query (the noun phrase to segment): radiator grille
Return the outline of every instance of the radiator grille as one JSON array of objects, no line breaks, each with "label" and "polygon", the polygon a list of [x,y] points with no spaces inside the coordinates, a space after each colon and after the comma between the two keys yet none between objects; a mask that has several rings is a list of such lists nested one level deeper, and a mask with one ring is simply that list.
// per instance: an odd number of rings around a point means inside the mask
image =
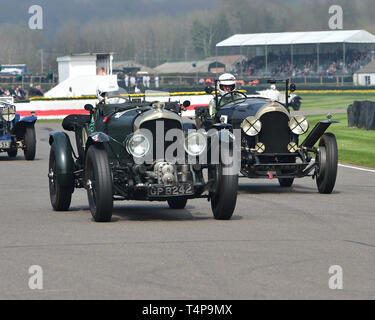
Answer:
[{"label": "radiator grille", "polygon": [[0,135],[7,134],[7,123],[1,119],[0,120]]},{"label": "radiator grille", "polygon": [[274,112],[269,112],[261,116],[260,120],[262,124],[262,129],[259,136],[259,141],[263,143],[266,146],[265,153],[288,153],[288,149],[287,147],[292,138],[288,123],[289,123],[289,118],[286,114],[281,112],[276,111]]},{"label": "radiator grille", "polygon": [[[183,133],[182,129],[182,125],[179,121],[168,119],[160,119],[158,120],[147,121],[141,124],[140,129],[146,129],[152,132],[153,138],[153,154],[152,156],[153,160],[159,160],[164,159],[165,152],[169,146],[177,140],[175,136],[173,141],[165,141],[166,134],[169,130],[173,129],[177,129],[181,130],[181,137]],[[157,137],[156,132],[157,125],[159,126],[163,124],[164,126],[164,131],[163,138]],[[156,154],[158,148],[160,148],[162,141],[164,144],[164,149],[162,149],[163,157],[161,157],[161,154]],[[177,152],[173,155],[177,157]],[[182,140],[181,143],[185,143]],[[164,139],[164,140],[158,140],[159,139]]]}]

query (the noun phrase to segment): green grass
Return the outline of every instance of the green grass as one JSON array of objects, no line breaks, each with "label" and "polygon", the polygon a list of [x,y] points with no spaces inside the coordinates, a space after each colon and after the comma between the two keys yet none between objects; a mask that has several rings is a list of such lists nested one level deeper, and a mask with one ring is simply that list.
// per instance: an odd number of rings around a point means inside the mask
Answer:
[{"label": "green grass", "polygon": [[37,120],[37,123],[62,123],[63,120],[61,119],[41,119]]},{"label": "green grass", "polygon": [[362,101],[365,100],[375,101],[375,93],[303,93],[299,94],[302,98],[301,110],[324,110],[341,109],[345,109],[356,100]]},{"label": "green grass", "polygon": [[[339,161],[351,164],[370,167],[375,167],[375,130],[368,130],[348,127],[347,116],[346,114],[338,114],[333,116],[333,120],[341,121],[339,124],[333,124],[328,128],[327,132],[330,132],[336,135],[339,152]],[[315,115],[311,116],[307,116],[310,124],[310,130],[314,127],[317,122],[326,119],[325,115]],[[301,141],[305,138],[304,136]]]}]

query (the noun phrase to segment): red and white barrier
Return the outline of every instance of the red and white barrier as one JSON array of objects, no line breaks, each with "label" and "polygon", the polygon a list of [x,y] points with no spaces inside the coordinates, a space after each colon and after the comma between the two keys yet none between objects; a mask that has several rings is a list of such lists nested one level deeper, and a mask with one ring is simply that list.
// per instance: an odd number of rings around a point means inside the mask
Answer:
[{"label": "red and white barrier", "polygon": [[29,116],[33,111],[38,118],[39,119],[62,119],[68,115],[73,114],[89,114],[84,108],[84,104],[94,104],[96,101],[93,99],[82,100],[76,99],[77,100],[72,99],[70,100],[37,100],[31,101],[27,103],[15,103],[17,112],[22,116],[20,117]]},{"label": "red and white barrier", "polygon": [[[95,105],[97,101],[96,99],[70,99],[68,100],[33,100],[27,103],[16,103],[17,112],[23,117],[31,115],[31,112],[34,112],[38,119],[62,119],[68,115],[73,114],[89,114],[83,107],[87,104]],[[194,109],[198,106],[207,106],[212,97],[211,95],[195,95],[189,96],[183,95],[185,96],[175,96],[171,97],[171,101],[178,101],[182,104],[184,100],[189,100],[191,104],[182,115],[186,117],[194,117]]]}]

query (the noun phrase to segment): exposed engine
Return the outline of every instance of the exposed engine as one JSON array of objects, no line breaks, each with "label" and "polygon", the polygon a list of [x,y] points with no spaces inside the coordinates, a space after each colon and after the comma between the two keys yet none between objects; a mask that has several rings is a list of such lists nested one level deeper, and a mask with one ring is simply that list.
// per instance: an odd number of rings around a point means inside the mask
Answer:
[{"label": "exposed engine", "polygon": [[175,166],[169,162],[157,161],[154,167],[154,172],[157,178],[159,184],[167,185],[171,185],[177,182],[175,171],[176,173]]}]

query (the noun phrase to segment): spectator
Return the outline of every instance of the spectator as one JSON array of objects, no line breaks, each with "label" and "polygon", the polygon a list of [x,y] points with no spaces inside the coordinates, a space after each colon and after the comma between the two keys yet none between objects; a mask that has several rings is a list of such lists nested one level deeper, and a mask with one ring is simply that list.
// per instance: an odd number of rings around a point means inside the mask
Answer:
[{"label": "spectator", "polygon": [[155,75],[155,80],[154,78],[155,84],[155,88],[159,88],[159,76],[157,75]]},{"label": "spectator", "polygon": [[42,96],[43,96],[43,94],[40,89],[40,86],[37,86],[34,88],[32,83],[30,83],[30,86],[28,92],[29,97]]},{"label": "spectator", "polygon": [[107,75],[107,73],[104,68],[105,67],[101,67],[99,71],[98,70],[98,75]]},{"label": "spectator", "polygon": [[9,88],[9,92],[11,96],[16,96],[16,92],[14,86],[12,86],[10,90]]},{"label": "spectator", "polygon": [[68,92],[67,97],[75,97],[76,96],[72,88],[73,87],[69,87],[69,91]]},{"label": "spectator", "polygon": [[136,83],[136,78],[132,75],[130,78],[130,87],[133,88],[135,87]]},{"label": "spectator", "polygon": [[128,88],[129,86],[129,76],[130,75],[126,74],[124,79],[125,83],[125,87]]},{"label": "spectator", "polygon": [[144,87],[147,87],[147,75],[143,75],[142,79],[142,83]]},{"label": "spectator", "polygon": [[149,88],[150,88],[150,83],[151,79],[150,75],[147,75],[146,80],[146,87]]},{"label": "spectator", "polygon": [[26,97],[26,93],[23,89],[22,86],[18,86],[16,90],[17,97],[22,100],[24,100]]}]

